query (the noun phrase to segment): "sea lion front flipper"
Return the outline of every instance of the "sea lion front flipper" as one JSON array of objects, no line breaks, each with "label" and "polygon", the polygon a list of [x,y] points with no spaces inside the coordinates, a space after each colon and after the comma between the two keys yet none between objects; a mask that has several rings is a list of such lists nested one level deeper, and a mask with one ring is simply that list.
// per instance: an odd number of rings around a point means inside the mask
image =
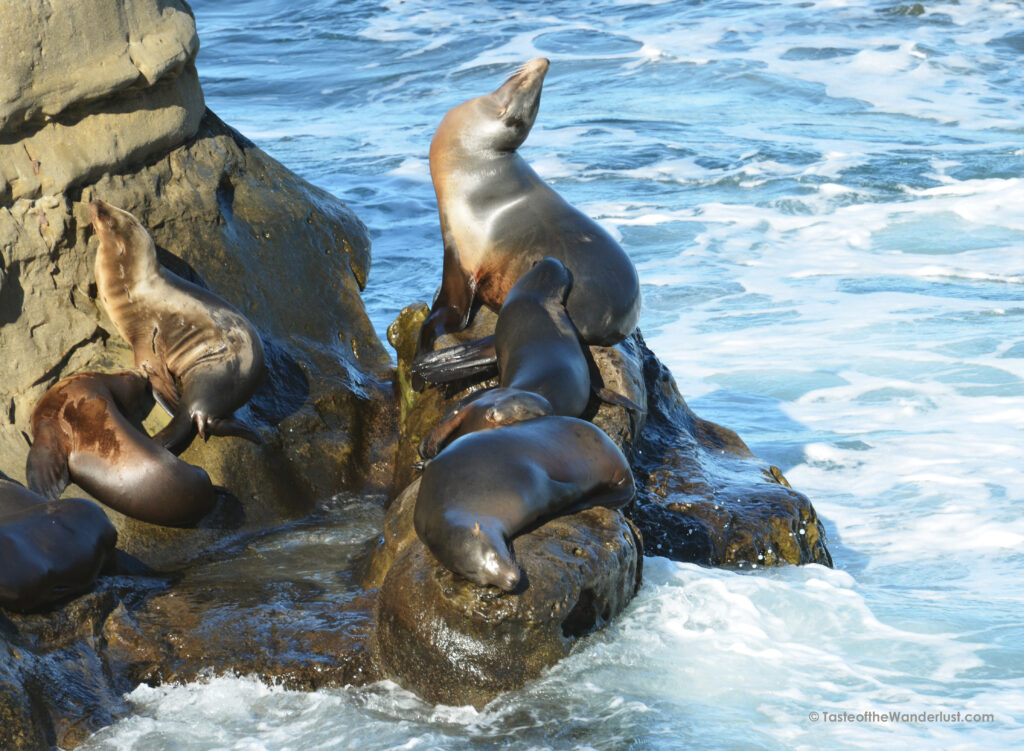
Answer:
[{"label": "sea lion front flipper", "polygon": [[647,410],[630,399],[605,387],[594,388],[594,393],[601,401],[630,410],[646,414]]},{"label": "sea lion front flipper", "polygon": [[169,415],[175,416],[180,400],[180,394],[173,377],[162,360],[148,360],[139,364],[149,381],[153,392],[154,398]]},{"label": "sea lion front flipper", "polygon": [[492,335],[478,340],[449,347],[417,356],[412,362],[411,371],[427,382],[436,384],[449,382],[474,376],[493,375],[497,367],[497,355],[495,347],[495,337]]},{"label": "sea lion front flipper", "polygon": [[49,433],[44,433],[36,438],[27,458],[26,477],[29,488],[51,501],[57,500],[70,482],[67,455],[55,441],[55,436]]},{"label": "sea lion front flipper", "polygon": [[153,440],[160,444],[176,455],[181,453],[191,441],[195,427],[192,415],[186,410],[182,409],[174,414],[170,423],[153,436]]},{"label": "sea lion front flipper", "polygon": [[417,359],[432,350],[436,339],[443,334],[463,330],[468,324],[476,292],[477,280],[474,275],[466,272],[461,265],[457,248],[454,241],[445,229],[445,221],[442,217],[442,230],[445,238],[443,266],[441,287],[427,317],[421,327],[416,356]]},{"label": "sea lion front flipper", "polygon": [[473,393],[464,398],[454,405],[442,418],[440,422],[420,443],[418,447],[419,456],[424,460],[428,460],[437,456],[441,449],[459,435],[459,430],[472,411],[471,403],[487,392],[482,390]]},{"label": "sea lion front flipper", "polygon": [[234,417],[225,418],[207,418],[205,428],[206,435],[232,436],[241,438],[257,444],[263,444],[263,438],[256,430]]}]

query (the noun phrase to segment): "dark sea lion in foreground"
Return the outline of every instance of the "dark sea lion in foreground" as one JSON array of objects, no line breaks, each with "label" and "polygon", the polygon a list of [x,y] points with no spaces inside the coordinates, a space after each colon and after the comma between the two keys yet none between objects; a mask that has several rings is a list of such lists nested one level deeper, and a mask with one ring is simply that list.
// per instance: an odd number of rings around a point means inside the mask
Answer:
[{"label": "dark sea lion in foreground", "polygon": [[135,428],[126,416],[134,413],[147,396],[147,379],[140,371],[126,371],[117,374],[81,373],[63,379],[49,389],[34,409],[31,419],[33,444],[28,456],[26,473],[31,489],[52,500],[58,498],[69,483],[74,482],[107,506],[136,519],[156,524],[178,526],[194,524],[213,508],[216,498],[210,479],[204,470],[180,460],[164,447]]},{"label": "dark sea lion in foreground", "polygon": [[71,498],[49,502],[0,473],[0,606],[18,611],[33,611],[84,591],[90,587],[116,545],[117,533],[99,506],[85,499]]},{"label": "dark sea lion in foreground", "polygon": [[573,285],[566,302],[567,313],[587,345],[611,346],[621,341],[636,328],[642,300],[636,270],[623,249],[600,225],[567,203],[534,172],[515,151],[525,140],[536,120],[543,81],[550,64],[543,57],[529,61],[497,90],[454,107],[444,117],[433,138],[430,149],[430,168],[437,198],[444,249],[443,276],[440,291],[421,330],[417,356],[430,352],[438,335],[465,329],[477,301],[497,311],[515,282],[539,260],[547,256],[561,260],[573,276]]},{"label": "dark sea lion in foreground", "polygon": [[449,442],[462,435],[482,429],[506,425],[544,415],[579,416],[585,409],[590,399],[591,383],[589,367],[576,330],[566,312],[564,301],[572,286],[572,277],[563,264],[556,259],[545,258],[522,276],[509,293],[498,316],[494,338],[500,384],[498,388],[473,393],[454,406],[421,444],[420,453],[423,458],[432,458]]},{"label": "dark sea lion in foreground", "polygon": [[617,446],[597,426],[577,418],[549,416],[467,435],[456,440],[427,465],[422,476],[414,514],[414,526],[419,537],[443,566],[480,586],[494,585],[508,592],[516,589],[522,576],[510,543],[513,537],[543,520],[594,506],[621,507],[634,498],[635,486],[628,462]]},{"label": "dark sea lion in foreground", "polygon": [[103,307],[120,334],[132,345],[136,365],[145,372],[156,396],[173,415],[172,422],[154,437],[171,451],[181,448],[191,439],[194,427],[205,440],[207,435],[234,435],[260,443],[259,434],[231,416],[252,396],[265,375],[264,350],[258,333],[247,319],[223,299],[174,275],[159,265],[153,240],[133,215],[97,199],[90,204],[92,224],[100,240],[95,263],[96,282]]}]

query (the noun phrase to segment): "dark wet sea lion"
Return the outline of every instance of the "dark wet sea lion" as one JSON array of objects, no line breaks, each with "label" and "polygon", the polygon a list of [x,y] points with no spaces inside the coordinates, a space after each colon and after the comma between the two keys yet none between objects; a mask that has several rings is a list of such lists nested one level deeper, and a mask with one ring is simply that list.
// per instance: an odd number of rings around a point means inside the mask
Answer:
[{"label": "dark wet sea lion", "polygon": [[117,533],[99,506],[92,502],[81,498],[62,499],[50,502],[0,474],[0,606],[19,611],[33,611],[84,591],[90,587],[116,544]]},{"label": "dark wet sea lion", "polygon": [[628,462],[616,445],[598,427],[577,418],[549,416],[459,437],[426,466],[422,476],[413,519],[418,536],[445,567],[481,586],[491,585],[513,592],[522,577],[511,546],[511,538],[542,520],[597,505],[618,508],[631,501],[636,490]]},{"label": "dark wet sea lion", "polygon": [[420,446],[420,454],[425,458],[433,457],[449,442],[462,435],[482,429],[506,425],[544,415],[580,416],[587,406],[591,391],[591,380],[587,360],[580,343],[578,333],[566,313],[564,301],[572,286],[572,278],[565,266],[556,259],[544,258],[522,276],[509,293],[499,313],[494,336],[494,344],[499,372],[499,388],[471,394],[453,407]]},{"label": "dark wet sea lion", "polygon": [[95,263],[95,275],[101,303],[120,334],[132,345],[136,365],[144,370],[157,397],[173,415],[171,423],[154,438],[173,451],[190,441],[194,427],[204,439],[207,435],[236,435],[260,443],[259,434],[230,416],[253,395],[265,374],[264,353],[259,334],[245,317],[223,299],[174,275],[159,265],[153,240],[133,215],[97,199],[90,204],[92,223],[100,241]]},{"label": "dark wet sea lion", "polygon": [[50,499],[57,499],[70,482],[74,482],[107,506],[134,518],[156,524],[180,526],[193,524],[209,512],[216,501],[213,487],[206,472],[179,459],[158,443],[136,429],[125,415],[132,415],[147,396],[147,378],[139,371],[126,371],[117,374],[83,373],[65,378],[49,389],[34,409],[31,421],[34,442],[28,456],[26,473],[31,489]]},{"label": "dark wet sea lion", "polygon": [[528,136],[537,115],[543,81],[550,63],[539,57],[527,63],[493,93],[464,102],[448,111],[435,133],[430,148],[430,169],[437,197],[444,250],[443,276],[440,291],[422,328],[417,352],[420,357],[431,350],[438,335],[464,329],[476,301],[497,310],[514,284],[537,261],[546,256],[558,259],[571,271],[574,282],[565,307],[586,344],[610,346],[626,338],[636,326],[642,301],[635,267],[617,242],[597,223],[567,203],[539,177],[515,151]]}]

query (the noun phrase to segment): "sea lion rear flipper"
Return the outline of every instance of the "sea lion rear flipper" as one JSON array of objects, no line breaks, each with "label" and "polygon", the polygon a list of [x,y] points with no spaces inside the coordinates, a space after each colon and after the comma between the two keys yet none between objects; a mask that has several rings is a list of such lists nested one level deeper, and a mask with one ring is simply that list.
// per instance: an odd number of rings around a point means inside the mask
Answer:
[{"label": "sea lion rear flipper", "polygon": [[262,444],[263,440],[261,436],[257,431],[236,418],[230,417],[226,418],[207,418],[205,430],[207,435],[228,436],[238,437],[252,442],[256,444]]},{"label": "sea lion rear flipper", "polygon": [[411,371],[429,383],[445,383],[473,376],[492,375],[497,371],[497,356],[495,348],[495,339],[493,335],[481,339],[419,355],[413,360]]},{"label": "sea lion rear flipper", "polygon": [[646,413],[647,410],[630,399],[605,387],[594,388],[594,393],[601,401],[630,410],[642,413]]},{"label": "sea lion rear flipper", "polygon": [[29,488],[51,501],[58,499],[70,482],[68,458],[64,451],[46,436],[38,436],[29,453],[26,468],[26,477]]}]

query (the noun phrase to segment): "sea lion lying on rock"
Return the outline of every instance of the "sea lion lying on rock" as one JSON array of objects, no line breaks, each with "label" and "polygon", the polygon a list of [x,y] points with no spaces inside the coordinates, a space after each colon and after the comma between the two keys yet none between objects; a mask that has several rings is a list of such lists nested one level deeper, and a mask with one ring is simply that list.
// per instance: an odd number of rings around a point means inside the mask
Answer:
[{"label": "sea lion lying on rock", "polygon": [[117,532],[98,505],[85,499],[75,498],[48,501],[0,473],[0,606],[19,611],[33,611],[84,591],[90,587],[116,544]]},{"label": "sea lion lying on rock", "polygon": [[135,428],[125,415],[134,413],[146,397],[148,390],[147,380],[141,371],[126,371],[114,374],[80,373],[63,379],[49,389],[34,409],[31,420],[34,441],[28,456],[26,473],[31,489],[52,500],[58,498],[70,481],[74,482],[106,505],[134,518],[156,524],[179,526],[194,524],[212,509],[216,500],[213,487],[206,472],[179,459],[161,445]]},{"label": "sea lion lying on rock", "polygon": [[[487,428],[510,424],[545,415],[579,416],[587,406],[591,389],[590,371],[578,334],[566,312],[564,302],[572,284],[571,275],[560,261],[546,257],[520,278],[508,295],[498,317],[493,341],[497,360],[500,387],[489,390],[474,392],[455,405],[421,444],[420,453],[423,458],[435,457],[442,447],[461,435]],[[442,357],[438,361],[441,368],[446,360]],[[446,349],[432,354],[443,355]]]},{"label": "sea lion lying on rock", "polygon": [[635,485],[628,461],[609,437],[593,424],[572,417],[546,416],[495,429],[479,431],[457,439],[425,466],[416,502],[414,525],[418,536],[446,568],[481,586],[493,585],[510,592],[517,588],[522,575],[511,546],[512,538],[548,518],[599,505],[617,509],[634,499]]}]

